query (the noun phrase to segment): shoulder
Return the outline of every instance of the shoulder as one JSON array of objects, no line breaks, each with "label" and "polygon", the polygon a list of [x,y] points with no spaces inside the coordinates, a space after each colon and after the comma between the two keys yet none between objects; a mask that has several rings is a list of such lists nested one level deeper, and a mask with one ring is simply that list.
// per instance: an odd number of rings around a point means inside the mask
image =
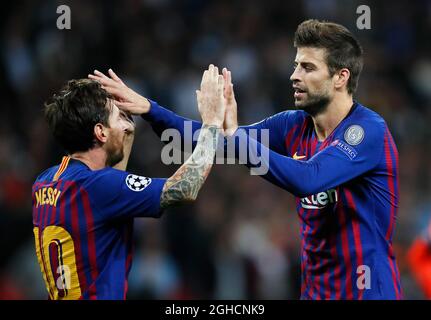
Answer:
[{"label": "shoulder", "polygon": [[283,112],[285,116],[287,121],[289,121],[290,124],[301,124],[305,122],[306,120],[310,118],[310,115],[304,111],[302,110],[287,110]]},{"label": "shoulder", "polygon": [[382,116],[375,111],[361,104],[357,103],[356,104],[356,108],[353,112],[351,118],[350,116],[350,121],[358,122],[366,125],[373,126],[373,127],[377,126],[376,130],[380,130],[385,128],[386,127],[386,123]]},{"label": "shoulder", "polygon": [[98,206],[98,208],[104,208],[107,206],[114,205],[118,198],[121,192],[123,184],[125,184],[127,173],[110,167],[108,167],[100,170],[88,171],[81,181],[80,185],[88,194],[92,202]]},{"label": "shoulder", "polygon": [[280,125],[289,126],[289,127],[296,124],[301,125],[310,117],[307,113],[301,110],[287,110],[278,113],[268,118],[267,117],[267,121],[280,123]]},{"label": "shoulder", "polygon": [[56,165],[45,170],[37,176],[34,183],[36,183],[35,184],[40,182],[51,181],[53,178],[59,167],[59,165]]},{"label": "shoulder", "polygon": [[124,182],[128,174],[127,172],[112,168],[113,167],[107,167],[100,170],[96,170],[87,172],[87,176],[83,185],[87,188],[105,189],[108,192],[114,187],[119,185],[120,183]]},{"label": "shoulder", "polygon": [[386,123],[382,116],[376,112],[358,103],[357,103],[352,113],[343,124],[342,130],[340,132],[345,141],[352,145],[359,144],[364,140],[373,143],[378,143],[380,140],[383,141],[384,135],[387,129]]}]

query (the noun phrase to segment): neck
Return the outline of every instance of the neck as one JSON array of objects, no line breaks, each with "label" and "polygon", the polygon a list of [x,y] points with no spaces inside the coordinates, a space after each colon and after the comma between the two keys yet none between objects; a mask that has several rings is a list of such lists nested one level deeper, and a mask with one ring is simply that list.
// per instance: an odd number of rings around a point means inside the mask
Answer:
[{"label": "neck", "polygon": [[97,147],[84,152],[77,152],[70,155],[71,158],[74,159],[78,160],[82,162],[88,166],[91,170],[98,170],[102,169],[106,167],[106,163],[107,157],[106,153],[102,148],[98,147]]},{"label": "neck", "polygon": [[344,95],[340,97],[335,97],[329,104],[324,112],[312,117],[313,119],[315,130],[319,141],[325,140],[348,114],[353,104],[353,100],[352,96],[348,95]]}]

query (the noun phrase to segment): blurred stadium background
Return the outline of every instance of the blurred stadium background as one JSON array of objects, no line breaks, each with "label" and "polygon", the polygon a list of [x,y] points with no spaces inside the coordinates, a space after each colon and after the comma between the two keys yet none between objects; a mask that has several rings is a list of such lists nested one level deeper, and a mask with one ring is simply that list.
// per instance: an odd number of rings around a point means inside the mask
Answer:
[{"label": "blurred stadium background", "polygon": [[[282,0],[276,1],[127,0],[123,1],[8,1],[2,3],[0,26],[0,79],[1,83],[0,170],[0,299],[45,299],[47,295],[35,254],[32,228],[30,191],[32,182],[39,172],[60,161],[62,153],[52,139],[42,116],[42,103],[68,79],[85,77],[95,68],[104,71],[111,67],[133,88],[184,116],[199,120],[194,94],[203,71],[210,62],[232,69],[239,109],[240,124],[251,123],[293,106],[290,76],[295,53],[291,39],[297,25],[306,18],[326,19],[342,23],[355,33],[365,49],[365,67],[360,80],[357,99],[382,114],[390,126],[400,152],[400,173],[401,203],[394,241],[406,299],[420,299],[424,297],[412,276],[406,262],[406,250],[429,219],[431,210],[431,131],[428,126],[431,119],[431,1]],[[142,219],[135,222],[136,245],[133,268],[129,278],[129,298],[180,299],[293,299],[299,298],[299,225],[292,196],[262,179],[250,176],[247,169],[241,166],[219,165],[213,170],[196,204],[168,210],[160,221]],[[129,169],[134,172],[149,176],[170,176],[178,166],[163,166],[160,157],[162,144],[145,121],[140,119]],[[62,4],[70,5],[72,15],[71,30],[58,30],[56,7]],[[372,30],[358,30],[356,9],[362,3],[371,7]]]}]

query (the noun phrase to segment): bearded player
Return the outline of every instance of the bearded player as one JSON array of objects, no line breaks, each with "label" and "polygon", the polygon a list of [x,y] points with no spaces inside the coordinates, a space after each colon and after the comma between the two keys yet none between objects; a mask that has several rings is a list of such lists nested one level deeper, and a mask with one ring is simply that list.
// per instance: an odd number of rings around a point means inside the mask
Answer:
[{"label": "bearded player", "polygon": [[215,72],[206,72],[197,97],[203,123],[196,148],[190,158],[169,178],[150,178],[124,171],[132,148],[134,129],[134,124],[129,115],[119,109],[110,95],[95,81],[87,79],[72,80],[45,105],[45,115],[55,138],[67,152],[61,163],[46,170],[38,176],[33,186],[33,218],[36,252],[50,299],[126,299],[127,279],[132,260],[132,235],[134,219],[140,217],[160,218],[164,207],[195,201],[198,194],[212,167],[218,136],[224,120],[223,77]]},{"label": "bearded player", "polygon": [[[399,271],[393,250],[392,241],[399,202],[398,155],[396,146],[387,125],[381,116],[353,99],[363,65],[363,51],[359,43],[348,29],[338,24],[313,20],[307,20],[300,24],[295,33],[294,42],[297,52],[291,77],[296,110],[282,112],[250,126],[238,126],[236,104],[230,72],[224,68],[226,109],[224,128],[227,143],[234,141],[236,156],[250,167],[255,167],[261,158],[259,165],[268,169],[263,178],[293,194],[296,198],[297,210],[301,224],[302,252],[301,256],[302,278],[301,299],[402,299]],[[125,86],[117,76],[111,72],[111,80],[98,72],[92,78],[99,80],[116,98],[122,101],[120,108],[142,114],[159,136],[167,128],[176,128],[184,137],[185,119],[151,101],[140,96]],[[250,136],[252,129],[262,132],[269,130],[269,142],[266,146]],[[239,149],[244,142],[248,147],[248,153],[242,154]],[[201,123],[193,121],[193,130],[199,129]]]}]

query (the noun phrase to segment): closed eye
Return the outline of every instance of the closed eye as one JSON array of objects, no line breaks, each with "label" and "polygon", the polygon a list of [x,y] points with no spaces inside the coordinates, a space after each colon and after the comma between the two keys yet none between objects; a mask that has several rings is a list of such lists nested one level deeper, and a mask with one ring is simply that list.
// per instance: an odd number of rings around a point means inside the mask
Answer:
[{"label": "closed eye", "polygon": [[129,117],[127,115],[124,111],[120,111],[119,116],[119,118],[126,119]]},{"label": "closed eye", "polygon": [[[314,64],[307,62],[302,62],[299,64],[301,68],[302,68],[307,72],[313,71],[316,70],[316,66]],[[293,67],[295,71],[298,66],[298,63],[294,63]]]}]

